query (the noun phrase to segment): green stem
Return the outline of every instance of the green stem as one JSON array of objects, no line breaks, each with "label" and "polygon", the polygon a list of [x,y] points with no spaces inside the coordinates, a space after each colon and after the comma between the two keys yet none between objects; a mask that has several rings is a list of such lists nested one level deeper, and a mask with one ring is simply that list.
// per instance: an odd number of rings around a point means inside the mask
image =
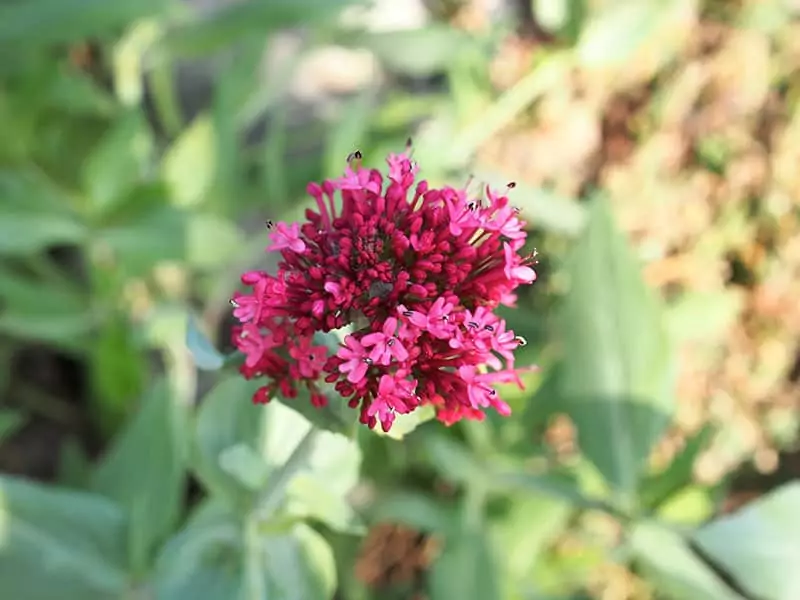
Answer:
[{"label": "green stem", "polygon": [[299,443],[287,460],[274,474],[270,479],[269,484],[256,502],[256,513],[261,520],[267,518],[275,512],[283,499],[284,493],[291,479],[300,469],[304,467],[313,449],[319,431],[313,425]]}]

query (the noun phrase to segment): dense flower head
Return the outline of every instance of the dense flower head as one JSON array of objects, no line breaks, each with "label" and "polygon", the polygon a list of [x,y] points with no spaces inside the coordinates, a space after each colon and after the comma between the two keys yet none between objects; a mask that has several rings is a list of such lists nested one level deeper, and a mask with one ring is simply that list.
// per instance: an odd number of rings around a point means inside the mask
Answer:
[{"label": "dense flower head", "polygon": [[[511,409],[499,397],[494,385],[512,382],[522,386],[513,362],[515,349],[525,343],[492,311],[500,305],[514,306],[516,287],[536,281],[535,255],[520,256],[526,236],[524,224],[506,194],[487,189],[484,197],[472,198],[466,189],[430,188],[426,180],[416,182],[418,167],[406,153],[388,156],[388,178],[352,160],[341,178],[308,185],[307,192],[316,200],[317,210],[307,210],[305,223],[269,223],[270,250],[282,256],[276,275],[256,270],[241,275],[249,293],[236,293],[230,302],[241,325],[234,328],[233,342],[246,358],[240,370],[247,378],[266,377],[268,382],[255,393],[254,402],[267,402],[276,393],[291,399],[305,386],[315,407],[326,405],[325,388],[331,386],[360,412],[360,421],[372,428],[379,423],[388,432],[397,414],[407,414],[424,405],[433,405],[438,419],[449,425],[463,418],[482,420],[488,406],[505,416]],[[329,331],[350,327],[339,348],[331,351],[314,334]]]}]

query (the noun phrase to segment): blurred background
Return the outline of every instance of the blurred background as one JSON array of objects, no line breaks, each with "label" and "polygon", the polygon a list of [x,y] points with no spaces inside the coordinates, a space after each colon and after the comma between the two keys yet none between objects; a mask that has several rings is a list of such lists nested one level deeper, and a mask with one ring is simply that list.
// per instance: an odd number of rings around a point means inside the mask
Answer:
[{"label": "blurred background", "polygon": [[[6,0],[0,4],[0,532],[0,597],[12,599],[281,598],[302,600],[677,599],[795,600],[800,597],[800,456],[797,452],[800,352],[800,2],[781,0]],[[286,458],[282,440],[295,416],[270,407],[265,430],[251,430],[250,384],[212,372],[229,345],[229,298],[247,268],[270,268],[264,220],[294,220],[308,205],[305,183],[341,174],[348,153],[360,148],[368,166],[381,167],[387,152],[401,152],[409,135],[424,177],[434,184],[517,183],[510,196],[529,224],[531,244],[539,249],[539,279],[503,317],[528,341],[518,362],[540,366],[523,391],[507,390],[514,415],[446,428],[431,420],[398,441],[360,430],[342,462],[314,463],[315,484],[282,519],[249,529],[252,505],[229,490],[256,492]],[[260,451],[239,442],[266,438]]]}]

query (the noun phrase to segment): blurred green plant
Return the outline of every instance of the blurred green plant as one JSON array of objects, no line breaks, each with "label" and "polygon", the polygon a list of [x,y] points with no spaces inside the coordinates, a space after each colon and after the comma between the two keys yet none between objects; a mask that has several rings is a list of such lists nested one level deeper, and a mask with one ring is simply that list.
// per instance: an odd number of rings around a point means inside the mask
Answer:
[{"label": "blurred green plant", "polygon": [[[721,303],[735,312],[736,300],[699,297],[671,309],[668,320],[641,278],[639,265],[601,195],[580,201],[518,186],[523,214],[541,229],[554,262],[549,279],[566,283],[539,292],[547,301],[523,296],[509,322],[530,341],[523,362],[537,362],[543,371],[525,380],[532,389],[508,397],[516,416],[444,429],[423,413],[397,423],[392,439],[355,429],[353,412],[334,398],[325,411],[312,410],[303,398],[256,408],[248,400],[255,384],[223,372],[237,361],[213,343],[235,273],[260,262],[261,236],[246,236],[241,218],[257,208],[275,216],[296,213],[306,180],[332,175],[350,149],[359,145],[369,161],[403,145],[412,126],[426,122],[416,143],[431,180],[460,174],[485,142],[520,116],[576,66],[599,70],[624,63],[698,3],[663,1],[633,3],[532,1],[533,14],[564,43],[558,51],[547,50],[518,82],[498,97],[487,82],[488,40],[474,38],[442,22],[410,30],[381,33],[331,25],[345,1],[242,1],[202,16],[167,0],[123,1],[28,0],[0,6],[0,54],[14,58],[0,64],[0,328],[4,392],[14,349],[36,342],[79,359],[90,371],[91,418],[109,444],[101,460],[90,462],[76,443],[61,448],[58,484],[44,485],[0,475],[0,587],[9,598],[277,598],[310,600],[388,598],[389,591],[369,589],[351,573],[366,529],[379,522],[401,522],[441,541],[423,586],[432,600],[586,598],[592,573],[605,562],[623,565],[649,582],[657,597],[786,600],[800,596],[796,572],[800,540],[793,512],[799,501],[797,484],[784,485],[735,514],[716,518],[721,491],[694,483],[691,469],[714,431],[705,427],[662,469],[649,466],[653,451],[675,414],[672,338],[713,329]],[[267,39],[282,28],[312,25],[317,39],[370,50],[393,77],[446,76],[448,91],[367,90],[341,104],[338,121],[289,131],[284,77],[254,78]],[[191,118],[183,113],[173,68],[185,58],[216,56],[230,52],[207,108]],[[560,413],[571,417],[580,451],[561,461],[538,439],[545,423]],[[0,410],[0,444],[12,439],[33,413],[57,412],[48,402],[32,404],[19,392],[21,406]],[[711,137],[700,144],[701,159],[719,171],[729,150]],[[788,17],[771,2],[750,15],[760,28],[774,28]],[[90,41],[100,54],[88,68],[68,59],[68,45]],[[239,139],[265,114],[270,125],[264,141],[243,149]],[[665,43],[655,62],[667,65],[677,51]],[[559,261],[552,249],[571,246],[569,260]],[[480,178],[495,184],[504,178],[478,169]],[[563,549],[565,536],[578,542],[578,552]],[[219,378],[204,394],[207,382],[198,369]],[[325,143],[307,152],[308,139]]]}]

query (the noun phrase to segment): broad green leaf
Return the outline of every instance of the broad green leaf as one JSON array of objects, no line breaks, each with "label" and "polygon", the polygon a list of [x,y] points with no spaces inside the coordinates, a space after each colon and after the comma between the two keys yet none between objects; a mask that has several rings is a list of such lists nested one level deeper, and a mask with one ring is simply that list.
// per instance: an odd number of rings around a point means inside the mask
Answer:
[{"label": "broad green leaf", "polygon": [[83,336],[88,333],[94,324],[95,318],[89,310],[88,299],[79,291],[60,281],[49,284],[27,277],[22,277],[0,267],[0,297],[3,301],[0,305],[0,332],[11,336],[48,342],[72,350],[80,350],[84,341]]},{"label": "broad green leaf", "polygon": [[68,600],[99,600],[121,596],[127,586],[125,546],[126,526],[124,515],[119,507],[104,498],[84,493],[64,491],[8,476],[0,476],[0,578],[4,597],[31,600],[45,600],[56,596]]},{"label": "broad green leaf", "polygon": [[800,572],[797,568],[800,563],[800,521],[797,517],[800,500],[800,483],[796,481],[786,484],[731,515],[722,517],[695,532],[692,537],[702,550],[746,591],[754,597],[776,600],[789,600],[800,597]]},{"label": "broad green leaf", "polygon": [[564,342],[564,358],[560,387],[566,410],[577,426],[580,447],[630,509],[634,503],[642,469],[655,443],[660,439],[673,412],[672,369],[669,346],[656,302],[641,277],[639,269],[623,236],[614,225],[606,202],[599,198],[594,200],[588,225],[576,247],[569,266],[570,288],[564,301],[560,329]]},{"label": "broad green leaf", "polygon": [[300,474],[295,480],[291,482],[287,491],[287,500],[286,511],[289,515],[302,519],[314,519],[323,523],[335,531],[357,535],[363,535],[366,531],[361,518],[350,504],[345,495],[326,486],[323,478],[316,478]]},{"label": "broad green leaf", "polygon": [[158,559],[154,587],[158,598],[166,600],[202,600],[267,598],[271,600],[328,600],[333,596],[335,585],[335,566],[330,548],[321,536],[305,525],[296,525],[282,535],[271,535],[255,527],[248,527],[243,537],[242,523],[221,504],[210,502],[201,506],[184,529],[167,544]]},{"label": "broad green leaf", "polygon": [[241,2],[224,5],[215,11],[198,16],[192,21],[180,25],[167,33],[162,39],[157,49],[162,56],[199,56],[217,51],[235,42],[239,42],[249,36],[262,36],[269,32],[299,25],[308,25],[314,22],[324,22],[335,16],[349,0],[273,0],[267,3],[259,0],[246,0]]},{"label": "broad green leaf", "polygon": [[253,494],[239,480],[224,469],[220,463],[221,456],[235,446],[245,444],[254,449],[258,449],[263,429],[264,407],[253,404],[251,398],[262,382],[245,380],[240,374],[234,374],[223,379],[202,399],[195,423],[192,465],[196,474],[204,485],[211,493],[236,505],[246,504]]},{"label": "broad green leaf", "polygon": [[160,184],[142,184],[133,189],[124,200],[120,202],[113,212],[105,217],[103,226],[97,233],[96,244],[100,255],[108,254],[110,259],[127,276],[139,276],[149,273],[159,261],[178,261],[184,258],[186,251],[186,213],[170,205],[165,187]]},{"label": "broad green leaf", "polygon": [[224,504],[211,500],[200,505],[184,528],[165,544],[156,561],[153,587],[159,600],[216,600],[220,598],[232,599],[245,598],[240,592],[242,587],[243,569],[242,524],[229,512]]},{"label": "broad green leaf", "polygon": [[35,171],[19,170],[14,171],[0,170],[0,254],[24,255],[33,253],[56,244],[77,244],[84,240],[87,231],[71,208],[69,199],[43,175]]},{"label": "broad green leaf", "polygon": [[159,13],[167,4],[166,0],[140,0],[136,2],[108,2],[104,0],[27,0],[20,2],[7,2],[0,6],[0,48],[10,52],[9,44],[20,44],[29,49],[39,46],[68,42],[77,42],[96,36],[111,33],[137,19]]},{"label": "broad green leaf", "polygon": [[204,370],[212,371],[220,369],[223,365],[225,361],[224,357],[214,346],[204,333],[199,328],[195,318],[189,314],[186,329],[186,344],[194,360],[195,364],[199,369]]},{"label": "broad green leaf", "polygon": [[679,534],[649,522],[635,524],[630,536],[629,543],[638,564],[649,581],[654,584],[660,593],[671,600],[741,600],[740,596],[730,589],[691,549],[688,543]]},{"label": "broad green leaf", "polygon": [[474,528],[464,528],[445,539],[442,552],[436,560],[430,572],[429,587],[429,597],[433,600],[485,600],[491,598],[499,598],[499,581],[494,562],[495,555],[490,546],[490,542],[485,532]]},{"label": "broad green leaf", "polygon": [[139,569],[146,567],[150,551],[170,533],[180,517],[184,502],[185,468],[188,414],[185,406],[181,406],[165,380],[155,383],[146,395],[138,412],[119,436],[94,473],[91,482],[92,489],[109,497],[127,509],[131,525],[130,541],[132,568]]},{"label": "broad green leaf", "polygon": [[102,215],[117,202],[125,200],[125,197],[142,178],[146,175],[153,150],[153,139],[144,116],[138,111],[133,111],[118,120],[103,137],[86,160],[83,171],[83,185],[90,203],[90,210],[93,215]]},{"label": "broad green leaf", "polygon": [[242,443],[223,450],[219,457],[219,465],[222,470],[233,477],[247,488],[255,492],[263,488],[269,476],[269,469],[262,458],[252,446]]},{"label": "broad green leaf", "polygon": [[333,553],[327,541],[318,533],[305,524],[297,524],[286,535],[276,536],[262,535],[258,543],[249,547],[248,565],[249,577],[263,577],[263,586],[258,586],[266,593],[265,597],[278,600],[331,600],[336,590],[336,568]]},{"label": "broad green leaf", "polygon": [[[305,465],[299,466],[286,485],[287,508],[290,514],[316,518],[339,530],[348,531],[358,526],[358,520],[345,498],[358,481],[361,462],[361,453],[357,441],[343,435],[318,429]],[[271,403],[262,409],[266,412],[266,426],[263,439],[262,454],[275,473],[284,466],[313,425],[299,414],[279,403]]]},{"label": "broad green leaf", "polygon": [[0,409],[0,445],[7,438],[13,435],[22,427],[25,422],[24,416],[20,412],[9,409]]},{"label": "broad green leaf", "polygon": [[216,163],[214,125],[206,115],[195,119],[181,134],[168,150],[164,157],[162,165],[164,179],[169,186],[173,201],[180,206],[192,206],[202,202],[214,183]]}]

